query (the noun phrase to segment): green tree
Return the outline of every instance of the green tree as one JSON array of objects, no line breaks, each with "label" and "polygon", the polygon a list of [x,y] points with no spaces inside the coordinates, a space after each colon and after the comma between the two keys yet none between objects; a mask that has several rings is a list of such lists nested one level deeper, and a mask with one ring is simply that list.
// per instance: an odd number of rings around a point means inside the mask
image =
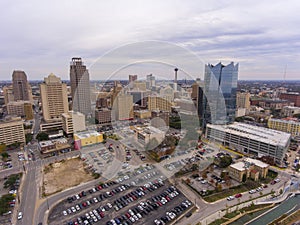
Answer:
[{"label": "green tree", "polygon": [[214,163],[218,165],[219,165],[220,168],[225,168],[229,166],[232,162],[232,157],[229,155],[224,155],[223,157],[215,158]]},{"label": "green tree", "polygon": [[36,137],[36,138],[38,141],[42,141],[49,140],[49,138],[48,134],[44,132],[42,132],[38,133],[38,135]]},{"label": "green tree", "polygon": [[0,145],[0,153],[5,151],[6,149],[6,144],[2,143]]},{"label": "green tree", "polygon": [[32,138],[33,140],[33,135],[31,133],[26,133],[28,134],[25,134],[26,143],[27,145],[30,141],[31,143]]},{"label": "green tree", "polygon": [[216,191],[218,192],[222,191],[222,186],[219,182],[216,186]]},{"label": "green tree", "polygon": [[7,152],[3,152],[2,154],[1,152],[1,155],[4,161],[10,156]]}]

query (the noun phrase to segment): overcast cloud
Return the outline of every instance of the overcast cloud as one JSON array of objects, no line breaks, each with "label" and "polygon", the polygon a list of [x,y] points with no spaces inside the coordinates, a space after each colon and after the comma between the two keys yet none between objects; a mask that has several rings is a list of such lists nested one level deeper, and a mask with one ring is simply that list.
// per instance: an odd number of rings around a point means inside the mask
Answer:
[{"label": "overcast cloud", "polygon": [[[198,55],[202,62],[215,64],[222,60],[225,64],[232,61],[240,63],[239,79],[283,79],[284,71],[287,64],[286,79],[299,79],[300,63],[300,18],[299,14],[300,2],[296,0],[292,1],[229,1],[216,0],[212,1],[177,1],[173,0],[155,1],[124,1],[84,0],[60,1],[62,0],[42,1],[38,0],[16,1],[2,0],[0,4],[0,80],[10,80],[13,69],[21,69],[25,71],[29,79],[42,79],[52,72],[64,79],[69,79],[69,63],[72,57],[81,56],[87,66],[96,65],[95,60],[111,50],[130,43],[151,40],[161,41],[178,45]],[[90,67],[91,79],[106,79],[108,70],[98,67],[97,71]],[[138,66],[136,74],[159,73],[156,69],[152,72],[150,67],[146,67]],[[203,67],[194,66],[190,72],[193,76],[201,76]],[[148,51],[139,52],[146,55],[148,59],[156,59],[157,55],[153,56]],[[125,58],[133,58],[129,49],[127,53],[121,55]],[[134,70],[123,70],[125,77]],[[171,67],[163,66],[166,71]],[[107,64],[114,64],[113,60]],[[167,53],[162,51],[162,56]],[[135,60],[124,60],[131,62]],[[115,59],[120,63],[120,59]]]}]

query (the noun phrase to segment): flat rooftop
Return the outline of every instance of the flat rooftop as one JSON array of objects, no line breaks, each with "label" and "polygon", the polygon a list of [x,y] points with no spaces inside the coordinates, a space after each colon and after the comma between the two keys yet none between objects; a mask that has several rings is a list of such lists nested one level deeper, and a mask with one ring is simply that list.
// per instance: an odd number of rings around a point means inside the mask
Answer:
[{"label": "flat rooftop", "polygon": [[79,139],[83,139],[88,138],[92,136],[99,136],[102,134],[97,132],[98,131],[84,131],[82,132],[78,132],[73,135],[76,135]]},{"label": "flat rooftop", "polygon": [[284,132],[271,129],[262,127],[255,126],[243,123],[234,122],[233,124],[225,125],[223,125],[207,124],[207,127],[215,129],[222,131],[226,133],[234,134],[239,136],[254,140],[269,144],[281,146],[286,147],[289,142],[289,140],[291,136],[291,134]]},{"label": "flat rooftop", "polygon": [[259,160],[250,158],[246,158],[245,160],[244,158],[244,161],[254,164],[259,167],[264,168],[270,167],[269,166],[269,165]]},{"label": "flat rooftop", "polygon": [[232,164],[229,166],[235,169],[240,171],[244,171],[246,168],[245,167],[245,163],[243,162],[238,162],[234,164]]}]

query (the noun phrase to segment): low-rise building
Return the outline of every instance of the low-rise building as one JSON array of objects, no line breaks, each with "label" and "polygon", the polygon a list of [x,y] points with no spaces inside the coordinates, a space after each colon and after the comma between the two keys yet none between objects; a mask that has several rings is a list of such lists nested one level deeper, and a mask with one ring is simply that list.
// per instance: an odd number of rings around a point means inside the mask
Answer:
[{"label": "low-rise building", "polygon": [[147,110],[135,110],[134,113],[134,118],[145,119],[151,118],[151,111]]},{"label": "low-rise building", "polygon": [[52,132],[56,131],[63,130],[63,123],[61,118],[57,118],[59,119],[48,121],[49,122],[44,121],[43,120],[41,124],[40,125],[40,131],[43,132]]},{"label": "low-rise building", "polygon": [[165,136],[165,132],[164,132],[159,129],[152,126],[137,126],[133,127],[133,129],[135,132],[135,137],[137,141],[145,146],[149,143],[150,140],[155,139],[156,139],[158,143],[161,143]]},{"label": "low-rise building", "polygon": [[266,178],[268,172],[269,166],[269,165],[258,160],[250,158],[246,158],[246,159],[240,162],[233,164],[228,167],[229,176],[234,179],[240,182],[242,182],[246,181],[246,179],[250,178],[256,181],[261,178]]},{"label": "low-rise building", "polygon": [[269,128],[285,132],[292,134],[292,136],[296,136],[300,135],[300,123],[297,118],[292,118],[276,119],[272,118],[268,120],[268,126]]},{"label": "low-rise building", "polygon": [[74,146],[77,151],[83,147],[100,143],[104,142],[103,141],[103,134],[96,131],[93,131],[90,130],[86,131],[74,133]]},{"label": "low-rise building", "polygon": [[282,115],[286,117],[291,117],[296,114],[300,114],[300,107],[288,106],[284,107],[283,107],[282,111]]},{"label": "low-rise building", "polygon": [[40,150],[42,154],[49,154],[56,153],[61,151],[68,150],[72,147],[71,146],[68,142],[66,138],[59,138],[57,139],[56,139],[44,141],[39,142],[39,144]]},{"label": "low-rise building", "polygon": [[269,156],[273,158],[276,164],[281,165],[289,146],[291,138],[291,134],[284,132],[256,126],[251,125],[243,123],[239,123],[235,122],[235,123],[227,125],[222,125],[208,124],[205,135],[207,139],[211,141],[220,143],[232,149],[240,152],[247,155],[253,155],[259,157],[265,156]]}]

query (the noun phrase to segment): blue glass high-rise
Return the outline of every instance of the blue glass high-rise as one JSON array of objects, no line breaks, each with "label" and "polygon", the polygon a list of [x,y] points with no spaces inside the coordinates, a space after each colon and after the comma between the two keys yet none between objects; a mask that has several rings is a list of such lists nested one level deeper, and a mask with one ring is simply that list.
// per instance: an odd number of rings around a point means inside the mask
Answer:
[{"label": "blue glass high-rise", "polygon": [[225,66],[221,63],[219,63],[215,66],[211,64],[206,65],[205,68],[203,104],[203,125],[205,128],[207,123],[218,124],[227,124],[233,122],[235,118],[236,106],[236,95],[238,75],[238,64],[231,63]]}]

